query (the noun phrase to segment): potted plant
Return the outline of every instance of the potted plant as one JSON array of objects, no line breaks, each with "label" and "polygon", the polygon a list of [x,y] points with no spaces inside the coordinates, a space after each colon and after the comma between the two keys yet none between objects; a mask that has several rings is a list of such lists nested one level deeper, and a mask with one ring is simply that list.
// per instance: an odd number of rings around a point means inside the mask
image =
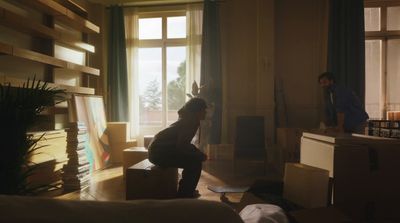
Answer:
[{"label": "potted plant", "polygon": [[54,105],[54,104],[64,100],[64,90],[48,87],[47,82],[38,81],[34,79],[32,80],[28,79],[21,87],[12,87],[10,84],[6,85],[0,84],[0,154],[0,178],[2,182],[0,185],[0,194],[17,194],[21,195],[33,193],[34,188],[30,188],[27,182],[27,178],[32,172],[33,168],[29,166],[29,155],[36,149],[36,144],[40,139],[35,139],[31,136],[27,136],[27,131],[34,125],[38,115],[45,107]]}]

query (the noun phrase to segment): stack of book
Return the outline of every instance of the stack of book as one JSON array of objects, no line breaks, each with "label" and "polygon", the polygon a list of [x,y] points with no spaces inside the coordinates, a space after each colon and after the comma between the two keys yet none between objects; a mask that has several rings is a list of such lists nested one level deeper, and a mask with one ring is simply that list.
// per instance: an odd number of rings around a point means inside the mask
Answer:
[{"label": "stack of book", "polygon": [[89,186],[90,176],[90,164],[86,152],[87,133],[87,129],[84,123],[80,122],[75,122],[70,124],[70,128],[65,130],[67,133],[67,146],[68,162],[64,165],[63,170],[63,177],[62,175],[64,190],[68,191],[73,190],[77,190],[82,189]]}]

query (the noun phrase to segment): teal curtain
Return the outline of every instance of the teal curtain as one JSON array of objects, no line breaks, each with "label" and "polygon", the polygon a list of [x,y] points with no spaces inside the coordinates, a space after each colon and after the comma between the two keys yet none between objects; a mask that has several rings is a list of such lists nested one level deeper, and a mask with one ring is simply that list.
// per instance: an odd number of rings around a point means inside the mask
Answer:
[{"label": "teal curtain", "polygon": [[111,6],[110,9],[109,35],[108,52],[108,70],[107,74],[108,92],[108,109],[109,121],[129,121],[128,96],[128,79],[127,72],[126,49],[125,39],[124,18],[122,6]]},{"label": "teal curtain", "polygon": [[218,2],[214,0],[204,0],[203,21],[202,46],[201,70],[200,84],[205,86],[205,89],[201,91],[201,96],[206,99],[209,104],[213,105],[213,113],[210,127],[208,130],[208,143],[212,144],[216,144],[220,143],[221,139],[222,113],[222,78],[221,69],[220,46],[220,36],[219,29],[220,31],[219,7]]},{"label": "teal curtain", "polygon": [[353,90],[360,98],[363,102],[365,97],[365,42],[364,19],[364,4],[363,0],[330,0],[329,28],[328,45],[328,70],[332,72],[335,76],[336,82]]}]

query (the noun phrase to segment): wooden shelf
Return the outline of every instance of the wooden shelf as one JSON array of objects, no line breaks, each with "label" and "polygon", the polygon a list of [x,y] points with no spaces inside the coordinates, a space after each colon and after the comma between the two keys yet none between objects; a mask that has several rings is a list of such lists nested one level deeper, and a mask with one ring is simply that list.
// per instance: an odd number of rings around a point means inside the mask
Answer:
[{"label": "wooden shelf", "polygon": [[64,114],[68,114],[68,108],[60,107],[48,107],[44,109],[40,114],[41,115],[47,115]]},{"label": "wooden shelf", "polygon": [[69,9],[77,14],[82,16],[85,17],[89,14],[88,13],[86,9],[88,6],[83,2],[79,2],[79,3],[73,0],[54,0]]},{"label": "wooden shelf", "polygon": [[86,19],[83,18],[67,8],[55,1],[45,0],[18,0],[25,4],[35,8],[47,14],[52,15],[56,19],[70,26],[71,27],[79,30],[86,33],[100,33],[100,28],[96,25]]},{"label": "wooden shelf", "polygon": [[[48,86],[60,89],[64,89],[66,92],[71,93],[88,94],[92,94],[92,96],[95,92],[95,89],[91,88],[81,87],[74,86],[60,85],[52,83],[48,83]],[[27,81],[22,79],[10,77],[9,76],[1,75],[0,78],[0,83],[4,85],[8,85],[9,84],[13,87],[20,87]],[[64,108],[59,108],[62,109]]]},{"label": "wooden shelf", "polygon": [[88,94],[94,95],[95,94],[95,90],[94,88],[90,88],[74,86],[60,85],[54,84],[54,86],[56,86],[61,89],[65,89],[67,92],[71,93]]},{"label": "wooden shelf", "polygon": [[15,47],[13,47],[13,51],[12,56],[13,56],[26,59],[37,62],[55,66],[58,67],[67,67],[67,62],[50,56],[44,54],[38,53],[33,51]]},{"label": "wooden shelf", "polygon": [[8,44],[2,43],[0,41],[0,53],[10,55],[21,58],[27,59],[29,60],[54,66],[56,67],[69,69],[97,76],[101,75],[99,69],[94,68],[81,65],[66,61],[53,57],[47,55],[24,49],[15,47]]},{"label": "wooden shelf", "polygon": [[53,29],[46,26],[33,21],[0,7],[0,24],[1,24],[10,28],[15,29],[28,34],[44,38],[49,39],[55,40],[73,47],[79,49],[94,53],[93,52],[95,51],[94,46],[80,41],[76,41],[72,38]]}]

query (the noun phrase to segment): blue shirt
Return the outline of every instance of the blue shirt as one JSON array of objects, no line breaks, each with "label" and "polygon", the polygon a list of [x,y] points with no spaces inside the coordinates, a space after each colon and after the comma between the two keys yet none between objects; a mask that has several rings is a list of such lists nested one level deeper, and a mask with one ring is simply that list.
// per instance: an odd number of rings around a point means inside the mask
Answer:
[{"label": "blue shirt", "polygon": [[337,113],[344,113],[344,127],[345,131],[350,131],[355,129],[363,123],[365,123],[369,117],[364,108],[363,104],[355,94],[355,93],[348,88],[334,84],[329,87],[328,92],[328,107],[327,112],[328,118],[330,118],[332,122],[337,125]]}]

